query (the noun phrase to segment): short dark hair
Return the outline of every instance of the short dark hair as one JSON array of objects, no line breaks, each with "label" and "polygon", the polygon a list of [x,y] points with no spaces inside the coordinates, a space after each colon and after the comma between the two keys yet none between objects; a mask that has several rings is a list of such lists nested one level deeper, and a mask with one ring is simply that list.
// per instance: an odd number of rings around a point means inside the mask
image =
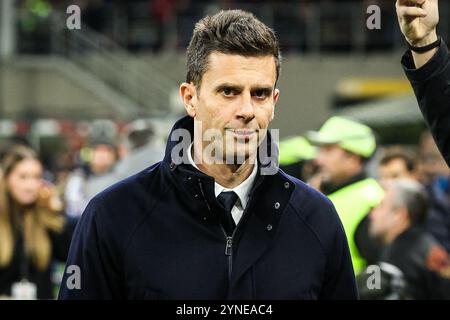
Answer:
[{"label": "short dark hair", "polygon": [[187,49],[187,71],[186,82],[195,84],[199,89],[203,74],[207,71],[208,58],[211,52],[218,52],[226,54],[234,54],[246,56],[266,56],[270,55],[274,56],[276,65],[276,80],[279,76],[281,61],[281,57],[278,41],[273,30],[260,21],[251,13],[241,10],[226,10],[218,13],[212,16],[206,16],[196,23],[191,40]]},{"label": "short dark hair", "polygon": [[408,151],[399,147],[393,147],[386,149],[384,154],[380,161],[380,165],[382,166],[386,165],[392,161],[396,159],[400,159],[404,162],[408,172],[413,172],[414,170],[415,165],[413,157]]}]

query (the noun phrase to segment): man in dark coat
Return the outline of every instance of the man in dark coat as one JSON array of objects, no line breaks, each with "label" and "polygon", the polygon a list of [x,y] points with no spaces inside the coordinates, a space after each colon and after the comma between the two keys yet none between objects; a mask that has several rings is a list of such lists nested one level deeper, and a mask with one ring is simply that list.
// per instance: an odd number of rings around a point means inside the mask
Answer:
[{"label": "man in dark coat", "polygon": [[266,130],[272,118],[279,91],[275,87],[279,72],[280,58],[278,43],[272,30],[250,14],[239,10],[233,10],[206,17],[197,23],[187,54],[187,81],[179,87],[188,115],[177,122],[170,133],[163,161],[109,188],[95,197],[88,206],[75,232],[59,297],[65,299],[357,299],[356,286],[348,247],[342,225],[331,202],[323,195],[278,169],[275,142],[272,135]]},{"label": "man in dark coat", "polygon": [[[401,296],[410,299],[450,299],[450,258],[446,251],[440,246],[432,235],[424,229],[424,225],[426,218],[428,203],[426,191],[421,184],[413,180],[403,179],[384,181],[385,196],[380,205],[373,210],[370,216],[371,220],[370,231],[372,235],[379,238],[384,244],[385,248],[379,261],[397,267],[403,275],[406,284]],[[367,291],[364,287],[371,282],[360,282],[360,292],[366,292],[360,296],[366,298],[373,297],[379,293]],[[387,288],[377,288],[385,292]]]},{"label": "man in dark coat", "polygon": [[406,74],[412,85],[422,113],[429,128],[446,162],[450,167],[450,56],[446,44],[437,34],[436,27],[439,21],[438,0],[397,0],[396,6],[400,26],[410,48],[402,58],[402,64]]}]

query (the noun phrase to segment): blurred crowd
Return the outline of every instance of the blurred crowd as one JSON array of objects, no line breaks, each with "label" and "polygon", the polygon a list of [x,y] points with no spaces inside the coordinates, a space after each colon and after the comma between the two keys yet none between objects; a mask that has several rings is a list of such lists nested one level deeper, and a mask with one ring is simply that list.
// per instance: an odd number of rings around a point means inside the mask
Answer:
[{"label": "blurred crowd", "polygon": [[[298,137],[283,140],[280,144],[280,165],[282,169],[324,193],[333,201],[347,235],[361,299],[450,299],[450,172],[428,131],[424,132],[416,146],[377,146],[373,131],[365,125],[339,117],[331,117],[320,129]],[[126,126],[120,139],[103,134],[93,134],[78,156],[76,165],[59,172],[49,172],[37,153],[24,141],[13,140],[0,151],[0,297],[51,299],[55,297],[64,263],[76,224],[90,200],[98,193],[114,183],[142,170],[163,159],[164,145],[156,141],[153,125],[145,120],[137,120]]]},{"label": "blurred crowd", "polygon": [[[316,1],[308,0],[217,0],[213,1],[199,0],[134,0],[130,1],[118,0],[20,0],[19,49],[22,53],[49,53],[52,49],[52,26],[48,18],[54,13],[59,13],[65,16],[68,5],[78,5],[81,10],[81,20],[84,26],[104,35],[132,52],[175,50],[184,51],[189,41],[194,24],[201,17],[211,12],[229,8],[239,8],[252,11],[277,32],[283,52],[314,52],[318,50],[337,52],[348,52],[354,49],[372,51],[385,51],[397,48],[400,42],[399,34],[390,30],[397,30],[393,3],[389,0],[376,0],[366,1],[349,0],[345,1],[329,0]],[[383,13],[380,18],[383,28],[369,31],[365,26],[366,9],[370,5],[378,5]],[[349,11],[355,19],[348,19]],[[358,29],[358,35],[353,31]],[[357,44],[354,39],[359,39]]]},{"label": "blurred crowd", "polygon": [[280,164],[282,169],[308,183],[328,196],[336,207],[346,233],[361,299],[450,299],[450,171],[427,130],[423,133],[416,146],[407,145],[377,146],[374,132],[365,125],[339,117],[332,117],[316,132],[310,132],[304,137],[290,138],[280,144]]},{"label": "blurred crowd", "polygon": [[126,126],[120,139],[100,132],[92,135],[85,146],[81,148],[74,165],[70,167],[58,168],[58,172],[51,172],[44,164],[37,152],[27,143],[26,139],[14,139],[4,147],[0,155],[0,298],[39,299],[50,299],[55,297],[58,289],[71,238],[77,223],[88,203],[95,195],[114,183],[142,170],[163,158],[164,148],[156,139],[153,126],[147,120],[137,120]]}]

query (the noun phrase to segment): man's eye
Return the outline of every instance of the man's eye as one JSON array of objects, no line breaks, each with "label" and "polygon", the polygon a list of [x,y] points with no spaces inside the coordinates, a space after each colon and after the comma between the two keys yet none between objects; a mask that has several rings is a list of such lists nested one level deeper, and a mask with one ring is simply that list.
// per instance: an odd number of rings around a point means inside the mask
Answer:
[{"label": "man's eye", "polygon": [[223,90],[222,88],[222,93],[226,96],[230,96],[234,94],[234,93],[233,89],[229,88],[224,88]]},{"label": "man's eye", "polygon": [[255,96],[259,98],[264,98],[268,96],[268,94],[266,90],[257,90],[252,94]]}]

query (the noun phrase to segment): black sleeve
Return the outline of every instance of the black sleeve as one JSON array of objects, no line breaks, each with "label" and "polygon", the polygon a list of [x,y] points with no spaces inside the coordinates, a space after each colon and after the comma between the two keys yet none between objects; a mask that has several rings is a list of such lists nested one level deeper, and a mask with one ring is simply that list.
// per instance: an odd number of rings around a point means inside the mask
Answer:
[{"label": "black sleeve", "polygon": [[[111,239],[109,239],[106,231],[101,222],[103,216],[99,215],[101,208],[95,201],[91,201],[82,216],[76,227],[73,237],[59,294],[59,299],[65,300],[72,299],[78,300],[83,299],[118,299],[123,298],[122,282],[119,273],[117,263],[117,257],[113,257],[112,251],[110,247]],[[75,274],[79,275],[81,287],[73,287],[76,282]]]},{"label": "black sleeve", "polygon": [[402,58],[402,64],[406,75],[411,83],[418,101],[420,109],[441,153],[450,167],[450,56],[446,45],[443,40],[440,47],[437,52],[425,65],[416,70],[411,51],[407,51]]},{"label": "black sleeve", "polygon": [[355,234],[354,238],[356,246],[361,256],[367,261],[368,265],[375,264],[379,261],[383,247],[381,243],[369,235],[369,229],[370,221],[369,216],[370,212],[360,223],[357,228]]}]

